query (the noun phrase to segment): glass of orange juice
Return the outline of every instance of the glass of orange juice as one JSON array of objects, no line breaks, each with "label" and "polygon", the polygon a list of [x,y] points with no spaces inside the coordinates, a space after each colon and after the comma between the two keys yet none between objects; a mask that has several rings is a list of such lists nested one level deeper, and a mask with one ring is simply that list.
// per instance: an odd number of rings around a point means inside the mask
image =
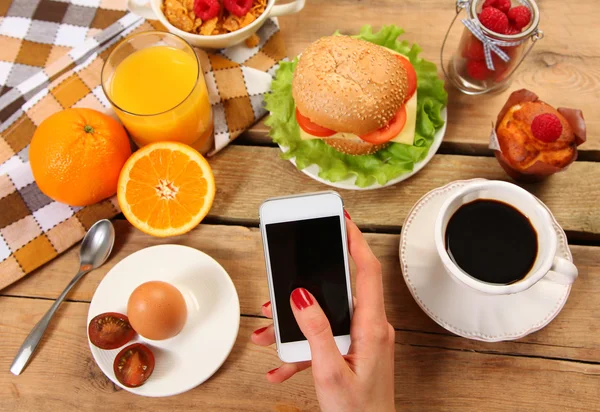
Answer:
[{"label": "glass of orange juice", "polygon": [[105,94],[135,143],[140,147],[158,141],[176,141],[190,145],[202,153],[209,152],[213,143],[213,116],[201,65],[195,51],[186,41],[171,33],[152,31],[135,34],[125,39],[115,47],[108,57],[102,70],[102,86]]}]

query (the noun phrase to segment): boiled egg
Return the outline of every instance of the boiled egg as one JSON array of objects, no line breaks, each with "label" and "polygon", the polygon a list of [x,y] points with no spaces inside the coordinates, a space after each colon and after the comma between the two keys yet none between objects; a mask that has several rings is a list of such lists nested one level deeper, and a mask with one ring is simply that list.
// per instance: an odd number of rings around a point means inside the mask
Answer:
[{"label": "boiled egg", "polygon": [[187,317],[187,307],[183,296],[179,290],[174,286],[168,283],[160,281],[151,281],[142,284],[136,288],[130,296],[128,301],[127,314],[130,323],[134,330],[140,335],[148,339],[155,340],[161,340],[170,338],[176,336],[184,327]]}]

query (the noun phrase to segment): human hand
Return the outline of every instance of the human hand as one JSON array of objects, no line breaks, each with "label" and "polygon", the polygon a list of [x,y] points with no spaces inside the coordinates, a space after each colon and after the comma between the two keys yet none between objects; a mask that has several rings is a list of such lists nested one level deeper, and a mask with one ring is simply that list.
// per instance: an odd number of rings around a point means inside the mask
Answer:
[{"label": "human hand", "polygon": [[[324,313],[313,295],[305,289],[300,288],[293,291],[290,298],[290,303],[298,325],[307,339],[311,349],[312,361],[295,363],[285,363],[267,373],[267,380],[273,383],[283,382],[295,374],[312,366],[312,372],[318,400],[323,411],[394,411],[394,353],[395,331],[387,321],[384,305],[381,265],[371,250],[359,229],[351,220],[346,219],[350,255],[354,260],[356,267],[356,296],[350,334],[351,344],[348,355],[342,357],[334,340],[330,325]],[[273,325],[254,331],[251,339],[256,345],[267,346],[276,343]],[[272,318],[271,304],[267,302],[262,308],[263,315]]]}]

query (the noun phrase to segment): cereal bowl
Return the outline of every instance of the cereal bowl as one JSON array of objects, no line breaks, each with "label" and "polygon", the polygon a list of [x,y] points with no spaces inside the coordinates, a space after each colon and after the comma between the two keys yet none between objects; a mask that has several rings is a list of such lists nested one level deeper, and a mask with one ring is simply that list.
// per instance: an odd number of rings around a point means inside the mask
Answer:
[{"label": "cereal bowl", "polygon": [[268,18],[287,15],[296,13],[303,9],[306,0],[295,0],[286,4],[275,5],[276,0],[268,0],[264,12],[257,17],[253,22],[237,30],[225,34],[207,35],[196,34],[184,31],[176,27],[170,23],[161,9],[164,0],[149,0],[145,3],[144,0],[128,0],[128,9],[132,12],[141,16],[147,19],[158,20],[172,33],[177,35],[184,39],[192,45],[197,47],[214,49],[225,48],[235,45],[244,41],[258,31]]}]

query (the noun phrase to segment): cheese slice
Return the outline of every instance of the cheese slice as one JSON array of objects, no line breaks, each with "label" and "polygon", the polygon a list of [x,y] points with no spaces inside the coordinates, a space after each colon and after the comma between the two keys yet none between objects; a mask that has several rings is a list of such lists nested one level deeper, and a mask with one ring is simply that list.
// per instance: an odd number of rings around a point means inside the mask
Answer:
[{"label": "cheese slice", "polygon": [[[407,116],[405,125],[401,132],[397,136],[390,140],[391,142],[400,143],[413,146],[416,127],[417,107],[417,92],[416,90],[412,97],[405,103]],[[339,132],[326,138],[333,138],[355,140],[361,140],[359,136],[351,133],[343,133]],[[306,132],[300,127],[300,136],[302,140],[319,139],[323,139],[323,137],[314,136]],[[392,51],[390,51],[404,58],[404,56]]]}]

